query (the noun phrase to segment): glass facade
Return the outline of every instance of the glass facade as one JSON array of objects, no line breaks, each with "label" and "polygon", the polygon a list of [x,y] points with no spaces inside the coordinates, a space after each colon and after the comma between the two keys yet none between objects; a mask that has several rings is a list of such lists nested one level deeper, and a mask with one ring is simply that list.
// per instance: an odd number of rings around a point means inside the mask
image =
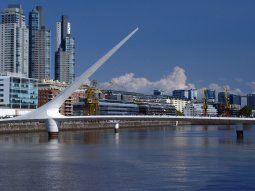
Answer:
[{"label": "glass facade", "polygon": [[173,97],[183,99],[188,99],[189,96],[188,91],[189,90],[174,90],[173,93]]},{"label": "glass facade", "polygon": [[34,79],[24,78],[11,77],[10,80],[10,101],[9,106],[12,108],[20,108],[33,109],[37,108],[38,102],[38,81]]},{"label": "glass facade", "polygon": [[15,77],[5,76],[1,76],[0,79],[0,106],[4,106],[10,108],[30,109],[34,109],[37,108],[38,104],[38,81],[35,79],[27,78]]},{"label": "glass facade", "polygon": [[69,84],[73,82],[75,77],[74,71],[75,59],[75,43],[74,39],[71,34],[71,25],[67,18],[68,17],[63,15],[61,18],[61,22],[57,22],[57,29],[56,33],[57,45],[57,49],[55,53],[55,79],[61,82],[65,82]]},{"label": "glass facade", "polygon": [[210,89],[206,89],[205,91],[205,95],[208,102],[215,102],[216,97],[215,92],[215,90]]},{"label": "glass facade", "polygon": [[241,107],[241,96],[232,94],[229,95],[230,100],[230,104],[236,105],[240,105]]},{"label": "glass facade", "polygon": [[154,96],[159,96],[164,94],[165,93],[161,90],[154,90],[153,93]]},{"label": "glass facade", "polygon": [[99,105],[100,115],[137,115],[139,111],[139,109],[137,105],[136,104],[126,103],[117,103],[103,102],[99,102]]},{"label": "glass facade", "polygon": [[251,108],[253,109],[251,110],[255,110],[255,94],[248,94],[247,97],[247,106]]},{"label": "glass facade", "polygon": [[219,92],[218,95],[218,103],[223,104],[225,104],[225,97],[224,92]]},{"label": "glass facade", "polygon": [[197,100],[198,94],[197,89],[191,89],[189,90],[188,91],[188,99],[193,100]]},{"label": "glass facade", "polygon": [[51,58],[50,60],[51,55],[50,50],[51,43],[50,42],[51,35],[50,30],[47,29],[43,24],[43,9],[41,6],[37,6],[36,8],[32,10],[29,14],[29,77],[39,79],[41,80],[46,79],[50,79],[50,64]]},{"label": "glass facade", "polygon": [[[228,94],[230,104],[233,105],[237,105],[241,106],[241,96],[233,94]],[[225,104],[225,93],[223,92],[219,92],[218,95],[218,103],[223,104]]]}]

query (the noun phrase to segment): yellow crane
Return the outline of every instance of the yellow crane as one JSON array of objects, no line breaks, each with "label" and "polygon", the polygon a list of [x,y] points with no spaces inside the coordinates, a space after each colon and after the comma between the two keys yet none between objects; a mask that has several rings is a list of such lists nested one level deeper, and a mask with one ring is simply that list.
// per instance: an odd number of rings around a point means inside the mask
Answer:
[{"label": "yellow crane", "polygon": [[206,89],[204,89],[206,88],[202,89],[202,102],[203,116],[207,116],[208,115],[207,111],[208,105],[207,104],[206,93]]},{"label": "yellow crane", "polygon": [[231,106],[229,97],[227,88],[224,88],[224,95],[225,103],[224,114],[222,115],[226,116],[226,117],[231,115],[230,109],[231,111]]},{"label": "yellow crane", "polygon": [[97,83],[94,79],[91,83],[92,85],[87,87],[87,89],[85,93],[85,100],[84,114],[87,115],[98,115],[99,113],[99,94],[102,93],[101,91],[96,88]]}]

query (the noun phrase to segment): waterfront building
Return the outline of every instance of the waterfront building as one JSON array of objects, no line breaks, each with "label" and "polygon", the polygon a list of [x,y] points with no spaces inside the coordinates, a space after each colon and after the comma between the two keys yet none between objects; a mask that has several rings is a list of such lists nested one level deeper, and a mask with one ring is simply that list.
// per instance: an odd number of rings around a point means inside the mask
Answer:
[{"label": "waterfront building", "polygon": [[[104,100],[99,100],[99,115],[176,115],[176,110],[174,106],[170,104],[150,103],[139,104],[123,102],[122,101]],[[86,103],[85,99],[81,99],[79,102],[74,104],[73,107],[73,115],[81,116],[83,115],[87,115],[83,112],[85,111]]]},{"label": "waterfront building", "polygon": [[75,46],[74,39],[71,34],[71,25],[67,18],[68,17],[63,15],[61,18],[61,22],[57,22],[56,27],[56,42],[55,63],[55,79],[61,82],[72,83],[74,80],[75,76],[74,72],[75,58]]},{"label": "waterfront building", "polygon": [[214,103],[216,99],[216,97],[215,90],[211,89],[206,89],[205,91],[205,95],[207,102],[212,103]]},{"label": "waterfront building", "polygon": [[153,93],[154,96],[159,96],[164,95],[164,91],[162,90],[154,90]]},{"label": "waterfront building", "polygon": [[173,97],[181,99],[188,99],[189,98],[189,94],[188,90],[174,90],[172,94],[173,94]]},{"label": "waterfront building", "polygon": [[247,106],[247,95],[242,95],[241,98],[241,107]]},{"label": "waterfront building", "polygon": [[101,90],[105,97],[104,97],[105,99],[114,100],[122,101],[127,102],[135,102],[133,101],[137,98],[141,98],[145,96],[144,94],[134,92],[130,92],[114,90]]},{"label": "waterfront building", "polygon": [[[231,106],[231,108],[240,109],[241,107],[241,97],[240,95],[230,94],[228,92],[228,96],[227,94],[229,101],[229,102]],[[225,96],[225,92],[219,92],[218,95],[218,103],[221,104],[225,105],[226,103]]]},{"label": "waterfront building", "polygon": [[176,110],[181,111],[179,112],[183,112],[183,110],[187,103],[188,103],[190,102],[186,99],[169,98],[166,100],[166,103],[168,103],[174,106]]},{"label": "waterfront building", "polygon": [[38,105],[38,81],[37,79],[27,78],[26,75],[19,75],[15,73],[8,73],[4,74],[1,74],[0,79],[0,107],[10,108],[29,109],[36,109]]},{"label": "waterfront building", "polygon": [[139,114],[142,115],[170,115],[174,116],[176,115],[176,111],[175,107],[171,104],[165,104],[153,103],[150,103],[146,104],[142,104],[138,105],[139,107]]},{"label": "waterfront building", "polygon": [[50,60],[51,55],[50,52],[51,40],[51,35],[50,30],[49,30],[44,26],[43,19],[43,8],[40,6],[38,6],[30,12],[29,13],[29,76],[40,80],[46,79],[50,79]]},{"label": "waterfront building", "polygon": [[219,92],[218,95],[218,103],[221,104],[225,104],[225,92]]},{"label": "waterfront building", "polygon": [[[67,83],[51,80],[43,80],[38,83],[38,105],[39,107],[49,102],[50,101],[59,94],[63,90],[67,87]],[[73,104],[79,101],[80,99],[85,97],[85,91],[82,87],[74,92],[63,104],[60,108],[60,113],[63,115],[69,116],[73,115]]]},{"label": "waterfront building", "polygon": [[28,78],[29,70],[28,68],[29,64],[29,31],[25,23],[25,16],[22,9],[21,5],[9,5],[8,8],[4,9],[1,13],[0,36],[0,72],[7,72],[23,74]]},{"label": "waterfront building", "polygon": [[[185,106],[184,111],[184,115],[187,116],[203,116],[203,104],[201,103],[189,103]],[[218,114],[217,110],[213,105],[209,104],[208,103],[207,112],[208,116],[217,116]]]},{"label": "waterfront building", "polygon": [[[102,115],[138,115],[139,113],[139,108],[137,104],[120,102],[111,100],[100,100],[99,103],[99,114]],[[85,99],[80,99],[80,101],[74,104],[73,107],[73,115],[77,116],[81,116],[86,114],[84,112],[85,110]]]},{"label": "waterfront building", "polygon": [[192,89],[188,90],[188,99],[191,100],[197,100],[198,96],[198,94],[197,89]]},{"label": "waterfront building", "polygon": [[121,102],[116,102],[104,100],[105,101],[99,101],[99,111],[100,115],[138,115],[139,109],[138,105],[137,104]]},{"label": "waterfront building", "polygon": [[251,108],[253,110],[255,110],[255,94],[247,94],[247,106]]},{"label": "waterfront building", "polygon": [[190,89],[188,90],[174,90],[173,93],[173,97],[181,99],[197,100],[197,98],[198,94],[197,89]]}]

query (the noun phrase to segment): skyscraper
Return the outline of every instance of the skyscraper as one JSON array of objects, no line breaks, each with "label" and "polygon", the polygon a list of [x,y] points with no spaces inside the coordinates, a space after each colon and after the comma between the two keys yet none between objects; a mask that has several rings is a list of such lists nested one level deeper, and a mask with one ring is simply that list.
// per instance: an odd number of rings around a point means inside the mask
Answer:
[{"label": "skyscraper", "polygon": [[211,89],[206,89],[205,91],[205,95],[207,102],[214,103],[216,99],[215,90]]},{"label": "skyscraper", "polygon": [[1,13],[0,36],[0,72],[5,73],[7,72],[23,74],[28,77],[28,73],[29,53],[28,55],[29,47],[29,31],[25,23],[25,17],[21,5],[9,5],[8,8],[4,9]]},{"label": "skyscraper", "polygon": [[41,80],[46,79],[50,79],[50,48],[51,44],[50,42],[51,34],[49,30],[44,26],[43,19],[43,9],[41,6],[37,6],[36,8],[32,10],[29,14],[29,77],[39,79]]},{"label": "skyscraper", "polygon": [[57,22],[56,27],[56,42],[55,63],[55,79],[60,81],[61,82],[72,83],[74,79],[75,75],[74,74],[75,54],[75,47],[74,40],[71,34],[71,25],[67,18],[68,17],[63,15],[61,18],[61,22]]}]

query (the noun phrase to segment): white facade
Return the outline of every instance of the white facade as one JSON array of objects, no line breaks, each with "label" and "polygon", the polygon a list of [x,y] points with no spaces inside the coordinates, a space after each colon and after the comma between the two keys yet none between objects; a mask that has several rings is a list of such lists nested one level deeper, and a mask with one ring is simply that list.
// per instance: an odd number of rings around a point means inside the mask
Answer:
[{"label": "white facade", "polygon": [[188,101],[183,99],[171,98],[172,99],[167,99],[167,101],[165,102],[172,104],[176,109],[177,110],[181,112],[183,112],[184,107],[185,107],[188,102]]},{"label": "white facade", "polygon": [[2,22],[0,25],[0,72],[9,72],[25,74],[27,77],[28,75],[29,51],[29,31],[25,24],[25,17],[23,14],[23,10],[19,7],[9,7],[3,11],[2,16],[1,14]]},{"label": "white facade", "polygon": [[[203,116],[203,104],[201,103],[190,103],[186,105],[184,109],[184,115],[187,116]],[[208,116],[217,116],[218,114],[217,109],[212,105],[208,104],[207,107],[207,112]]]}]

